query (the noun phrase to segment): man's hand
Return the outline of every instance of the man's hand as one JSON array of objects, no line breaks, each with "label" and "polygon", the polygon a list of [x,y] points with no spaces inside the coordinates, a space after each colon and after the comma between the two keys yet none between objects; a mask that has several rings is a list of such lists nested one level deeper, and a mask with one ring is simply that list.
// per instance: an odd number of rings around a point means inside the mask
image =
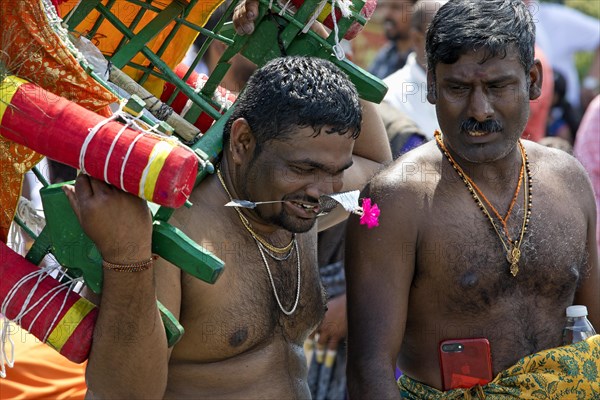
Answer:
[{"label": "man's hand", "polygon": [[122,191],[99,180],[94,179],[81,173],[76,180],[75,187],[68,185],[64,187],[65,192],[77,217],[84,231],[96,245],[105,261],[120,264],[139,261],[150,258],[151,250],[152,221],[150,212],[144,200]]},{"label": "man's hand", "polygon": [[316,349],[319,354],[323,354],[323,350],[337,350],[340,341],[344,339],[347,335],[346,295],[344,293],[343,295],[330,299],[328,303],[328,309],[323,320],[317,329],[315,334],[318,334],[318,340],[316,345]]},{"label": "man's hand", "polygon": [[[255,27],[254,23],[259,11],[259,0],[242,0],[234,10],[233,19],[233,23],[237,34],[242,35],[249,35],[253,33]],[[323,38],[327,38],[329,33],[321,23],[315,22],[311,27],[312,30]]]},{"label": "man's hand", "polygon": [[234,11],[233,18],[233,23],[237,34],[241,35],[252,34],[254,30],[254,22],[258,14],[259,3],[258,0],[242,0],[236,7]]}]

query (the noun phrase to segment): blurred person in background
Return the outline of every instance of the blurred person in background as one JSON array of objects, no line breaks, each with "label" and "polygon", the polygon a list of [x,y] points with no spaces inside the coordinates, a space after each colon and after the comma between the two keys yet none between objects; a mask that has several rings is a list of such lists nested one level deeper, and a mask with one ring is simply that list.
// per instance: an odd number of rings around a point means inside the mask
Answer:
[{"label": "blurred person in background", "polygon": [[600,210],[600,95],[598,95],[590,104],[584,116],[577,132],[574,149],[574,153],[577,159],[582,163],[590,178],[595,195],[597,212],[596,236],[599,253],[600,255],[600,213],[597,211]]},{"label": "blurred person in background", "polygon": [[414,6],[410,22],[410,38],[413,50],[408,56],[405,66],[383,80],[390,89],[383,100],[405,115],[415,123],[420,132],[407,141],[403,153],[433,138],[434,132],[439,129],[435,108],[427,99],[426,57],[425,50],[425,36],[429,25],[437,11],[447,1],[443,0],[418,0]]},{"label": "blurred person in background", "polygon": [[[524,0],[533,16],[536,27],[536,44],[543,50],[554,69],[559,71],[565,77],[567,84],[566,100],[581,114],[591,99],[600,92],[600,21],[595,18],[573,8],[560,4],[541,2],[537,0]],[[581,83],[579,79],[574,57],[577,52],[594,52],[592,64]]]},{"label": "blurred person in background", "polygon": [[576,112],[566,98],[567,83],[563,75],[558,71],[554,71],[554,87],[552,105],[549,115],[546,133],[548,137],[558,137],[563,139],[572,144],[573,144],[577,130],[578,130],[579,120]]},{"label": "blurred person in background", "polygon": [[369,68],[369,72],[382,79],[390,75],[404,66],[408,55],[412,49],[412,44],[409,33],[410,29],[411,9],[417,0],[383,0],[379,3],[377,11],[383,15],[383,24],[384,32],[388,42],[378,53]]}]

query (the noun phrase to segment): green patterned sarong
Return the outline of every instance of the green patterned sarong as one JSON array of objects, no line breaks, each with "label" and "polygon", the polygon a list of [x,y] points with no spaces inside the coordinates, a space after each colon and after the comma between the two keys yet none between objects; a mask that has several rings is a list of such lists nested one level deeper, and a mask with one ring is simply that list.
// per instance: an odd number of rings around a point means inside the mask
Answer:
[{"label": "green patterned sarong", "polygon": [[478,385],[469,389],[457,389],[444,392],[420,383],[404,375],[399,378],[398,383],[401,397],[406,399],[425,400],[491,399],[496,400],[533,399],[561,400],[568,399],[600,399],[600,334],[584,341],[570,345],[546,350],[524,357],[511,367],[497,375],[494,380],[483,386]]}]

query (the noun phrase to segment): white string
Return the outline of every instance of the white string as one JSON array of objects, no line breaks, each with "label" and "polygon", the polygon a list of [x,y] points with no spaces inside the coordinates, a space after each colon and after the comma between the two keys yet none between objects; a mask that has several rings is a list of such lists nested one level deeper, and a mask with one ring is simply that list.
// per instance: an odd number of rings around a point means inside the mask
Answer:
[{"label": "white string", "polygon": [[[0,353],[0,378],[6,378],[6,373],[5,364],[7,364],[11,369],[14,365],[14,343],[11,336],[8,333],[9,321],[7,317],[3,314],[1,319],[2,327],[0,328],[1,332]],[[10,356],[7,356],[6,351],[6,344],[7,340],[10,344]]]},{"label": "white string", "polygon": [[5,315],[9,304],[12,300],[16,293],[18,289],[28,281],[34,278],[38,278],[32,289],[23,303],[21,309],[17,315],[13,320],[20,320],[30,302],[33,295],[34,294],[43,278],[44,269],[40,269],[32,272],[26,275],[18,281],[16,285],[11,288],[2,304],[2,308],[0,312]]},{"label": "white string", "polygon": [[157,130],[158,124],[148,129],[142,127],[137,123],[141,121],[141,116],[142,115],[135,117],[123,112],[121,117],[124,119],[131,129],[141,132],[139,133],[129,146],[121,167],[120,176],[120,188],[125,191],[124,184],[124,176],[126,165],[136,143],[145,135],[150,136],[159,140],[168,142],[172,145],[184,149],[194,155],[198,162],[204,164],[203,160],[191,149],[173,137],[168,137]]},{"label": "white string", "polygon": [[45,225],[45,220],[38,212],[35,208],[34,204],[28,199],[22,196],[20,196],[17,206],[16,214],[25,224],[29,228],[35,233],[39,235]]},{"label": "white string", "polygon": [[22,232],[22,228],[16,223],[12,223],[9,229],[9,237],[7,240],[7,246],[16,252],[21,253],[25,251],[26,241]]},{"label": "white string", "polygon": [[[33,328],[33,326],[39,316],[40,316],[47,306],[56,296],[58,294],[66,288],[64,287],[68,285],[72,282],[67,282],[59,285],[49,290],[45,293],[30,307],[26,310],[22,312],[17,321],[17,318],[13,319],[17,322],[20,322],[24,316],[31,312],[39,305],[49,296],[53,294],[40,308],[41,308],[37,313],[30,323],[25,329],[30,332]],[[46,275],[44,278],[48,276]]]},{"label": "white string", "polygon": [[104,168],[104,179],[106,183],[110,183],[108,180],[108,167],[112,154],[114,148],[116,144],[121,136],[126,130],[130,125],[129,121],[124,125],[123,126],[114,138],[108,153],[106,157]]},{"label": "white string", "polygon": [[[18,291],[30,280],[37,278],[37,280],[30,291],[16,316],[12,319],[16,324],[22,325],[22,318],[41,304],[45,300],[44,304],[32,320],[26,330],[31,332],[34,324],[47,307],[59,294],[64,293],[64,297],[61,305],[54,317],[43,337],[41,342],[46,342],[53,329],[55,324],[65,307],[69,294],[77,284],[81,282],[82,278],[73,279],[69,277],[69,281],[62,283],[46,292],[33,304],[29,306],[31,300],[37,291],[41,282],[46,278],[54,279],[49,275],[55,269],[61,269],[54,266],[50,268],[44,268],[31,272],[22,278],[11,288],[1,306],[1,311],[3,315],[2,320],[0,351],[1,364],[0,377],[6,377],[5,364],[12,368],[14,365],[14,343],[8,332],[9,322],[6,312]],[[7,354],[6,342],[10,343],[11,355]],[[51,295],[47,301],[46,298]]]},{"label": "white string", "polygon": [[[42,341],[46,342],[54,326],[66,305],[68,299],[68,295],[72,292],[74,288],[79,282],[81,278],[77,279],[72,279],[68,285],[65,289],[66,289],[64,298],[60,308],[56,314],[53,320],[49,326],[49,328],[44,337]],[[54,297],[48,301],[46,305],[52,301]]]},{"label": "white string", "polygon": [[[74,278],[50,290],[44,294],[43,299],[51,293],[55,292],[45,303],[40,309],[36,315],[32,320],[27,330],[30,331],[38,318],[43,312],[50,303],[63,291],[65,295],[63,301],[60,308],[56,313],[52,323],[48,325],[48,329],[44,335],[42,342],[46,342],[46,341],[52,330],[59,316],[62,312],[67,302],[69,293],[74,285],[78,282]],[[31,311],[41,302],[42,297],[35,305],[31,307],[29,311]]]},{"label": "white string", "polygon": [[124,188],[124,174],[126,165],[133,148],[139,139],[141,139],[144,135],[143,133],[139,133],[134,140],[133,140],[128,149],[123,162],[120,174],[120,185],[122,190],[126,190]]},{"label": "white string", "polygon": [[[203,74],[199,74],[194,84],[194,91],[195,93],[199,93],[201,91],[204,86],[206,82],[203,78]],[[192,100],[188,99],[185,105],[179,114],[182,118],[185,117],[188,112],[191,108],[193,104]]]},{"label": "white string", "polygon": [[[345,52],[340,43],[339,31],[336,14],[336,6],[340,9],[343,18],[351,16],[350,0],[322,0],[319,4],[302,30],[302,33],[307,33],[310,28],[315,22],[328,2],[331,2],[331,12],[334,34],[335,44],[332,48],[335,56],[339,61],[345,59]],[[283,14],[284,9],[287,9],[289,2],[287,3],[280,14]]]},{"label": "white string", "polygon": [[48,24],[56,34],[74,58],[85,67],[89,67],[90,66],[85,57],[74,45],[69,38],[69,32],[62,24],[62,19],[58,16],[55,6],[48,0],[42,0],[43,7]]},{"label": "white string", "polygon": [[279,15],[282,16],[283,16],[288,9],[291,4],[291,0],[288,0],[286,4],[281,8]]},{"label": "white string", "polygon": [[[128,124],[130,128],[137,131],[142,132],[146,135],[150,136],[159,140],[166,140],[173,144],[193,153],[193,151],[174,137],[166,135],[159,131],[158,127],[160,127],[158,123],[152,126],[148,126],[145,122],[141,120],[142,115],[136,116],[131,115],[123,111],[120,117]],[[144,124],[144,127],[140,126]]]},{"label": "white string", "polygon": [[345,58],[345,53],[340,43],[339,33],[339,29],[337,23],[335,10],[335,6],[338,5],[340,8],[343,17],[347,17],[349,14],[349,7],[347,7],[347,4],[344,4],[344,0],[332,0],[332,12],[331,14],[334,27],[334,34],[335,44],[333,48],[334,53],[337,59],[341,61]]},{"label": "white string", "polygon": [[350,0],[334,0],[341,12],[343,17],[346,18],[350,16],[351,14],[351,4],[352,4]]},{"label": "white string", "polygon": [[96,124],[93,128],[89,129],[89,133],[85,139],[80,151],[79,160],[79,168],[83,173],[87,173],[85,166],[85,157],[89,144],[94,137],[102,127],[110,122],[115,120],[119,117],[120,113],[116,112],[111,116],[103,120]]},{"label": "white string", "polygon": [[[218,88],[212,94],[212,100],[219,104],[220,108],[218,111],[221,113],[226,110],[232,107],[233,103],[230,99],[231,91],[221,87],[220,88],[225,90],[224,96]],[[203,88],[207,82],[204,77],[209,78],[204,75],[199,75],[194,85],[194,92],[199,93]],[[185,116],[194,104],[189,98],[184,107],[180,113],[181,117],[185,117]]]},{"label": "white string", "polygon": [[[19,325],[24,315],[25,315],[39,304],[43,300],[44,296],[28,309],[27,308],[33,296],[37,290],[42,280],[49,275],[50,268],[41,268],[26,275],[17,282],[9,291],[0,308],[0,312],[2,315],[2,325],[0,333],[1,338],[0,347],[0,377],[5,379],[6,375],[5,364],[7,364],[11,369],[14,365],[14,343],[8,331],[9,325],[9,318],[6,316],[9,305],[19,289],[30,280],[37,277],[37,279],[21,307],[21,309],[13,319]],[[7,353],[6,342],[10,343],[10,357]]]},{"label": "white string", "polygon": [[302,33],[306,34],[310,29],[310,27],[314,24],[318,17],[320,15],[328,1],[329,0],[322,0],[318,5],[311,17],[305,26],[302,31]]},{"label": "white string", "polygon": [[[58,289],[60,289],[64,286],[72,282],[68,282],[61,284],[45,293],[32,305],[28,307],[32,297],[37,291],[40,283],[47,277],[54,279],[50,275],[48,269],[44,268],[43,269],[37,270],[27,275],[20,280],[12,287],[3,304],[2,314],[5,314],[10,303],[21,287],[29,280],[37,276],[38,279],[34,286],[30,291],[26,299],[21,308],[21,310],[13,319],[16,323],[20,323],[23,317],[34,309],[50,294]],[[33,323],[31,323],[27,330],[31,330]]]},{"label": "white string", "polygon": [[114,149],[118,141],[127,128],[140,132],[129,146],[121,167],[120,176],[120,188],[125,191],[124,184],[124,176],[127,163],[131,153],[136,143],[145,135],[147,135],[162,141],[167,140],[170,144],[178,146],[193,154],[199,162],[203,162],[197,154],[189,148],[174,138],[166,136],[158,130],[158,124],[152,126],[147,129],[140,125],[144,124],[141,120],[141,115],[137,116],[130,115],[124,111],[125,103],[121,103],[119,108],[114,114],[100,122],[90,129],[80,151],[79,160],[79,167],[82,173],[87,173],[85,166],[85,158],[88,147],[91,141],[103,126],[110,122],[120,118],[124,121],[124,125],[113,139],[105,160],[104,169],[104,179],[108,184],[108,166]]}]

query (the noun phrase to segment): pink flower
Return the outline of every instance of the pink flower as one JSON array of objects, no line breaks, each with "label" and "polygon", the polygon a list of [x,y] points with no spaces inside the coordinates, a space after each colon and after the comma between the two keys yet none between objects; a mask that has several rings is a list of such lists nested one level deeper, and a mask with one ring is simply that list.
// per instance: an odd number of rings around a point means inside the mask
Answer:
[{"label": "pink flower", "polygon": [[364,198],[362,202],[362,206],[363,212],[360,218],[360,224],[366,224],[368,229],[371,229],[379,225],[378,219],[380,214],[380,210],[375,203],[371,204],[371,198]]}]

